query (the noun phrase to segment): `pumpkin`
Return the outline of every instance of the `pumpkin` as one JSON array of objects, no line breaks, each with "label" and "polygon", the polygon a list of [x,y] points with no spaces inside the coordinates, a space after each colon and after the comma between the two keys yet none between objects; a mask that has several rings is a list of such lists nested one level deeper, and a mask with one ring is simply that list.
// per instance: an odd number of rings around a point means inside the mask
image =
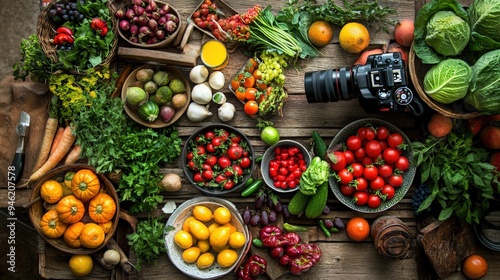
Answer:
[{"label": "pumpkin", "polygon": [[80,236],[82,232],[85,225],[83,222],[79,222],[72,224],[68,227],[64,233],[64,240],[66,244],[70,247],[74,248],[78,248],[81,247]]},{"label": "pumpkin", "polygon": [[63,196],[63,190],[61,184],[55,180],[51,179],[46,181],[45,181],[40,188],[40,194],[43,200],[50,204],[58,202]]},{"label": "pumpkin", "polygon": [[85,213],[85,207],[82,201],[77,198],[73,195],[68,195],[70,196],[63,197],[57,204],[56,210],[58,214],[60,220],[65,223],[70,223],[70,224],[78,222],[81,220]]},{"label": "pumpkin", "polygon": [[89,204],[88,210],[89,215],[95,222],[100,223],[104,223],[110,221],[114,216],[116,212],[116,204],[113,198],[109,195],[105,193],[99,193],[93,198],[91,200]]},{"label": "pumpkin", "polygon": [[105,238],[105,234],[103,230],[100,226],[95,223],[86,223],[80,235],[80,239],[81,245],[87,248],[96,248],[103,244]]},{"label": "pumpkin", "polygon": [[75,172],[73,171],[69,171],[64,174],[64,184],[69,188],[71,188],[72,180],[75,174]]},{"label": "pumpkin", "polygon": [[96,174],[92,170],[86,169],[81,169],[75,173],[72,180],[71,185],[72,190],[75,196],[80,199],[84,202],[87,202],[95,196],[99,192],[100,188],[100,183],[98,178]]},{"label": "pumpkin", "polygon": [[48,210],[42,217],[39,223],[40,230],[43,235],[49,238],[57,238],[61,237],[64,233],[68,226],[68,225],[60,221],[56,210]]},{"label": "pumpkin", "polygon": [[105,234],[109,233],[112,230],[113,226],[113,222],[111,221],[109,221],[105,223],[99,223],[99,225],[103,230]]}]

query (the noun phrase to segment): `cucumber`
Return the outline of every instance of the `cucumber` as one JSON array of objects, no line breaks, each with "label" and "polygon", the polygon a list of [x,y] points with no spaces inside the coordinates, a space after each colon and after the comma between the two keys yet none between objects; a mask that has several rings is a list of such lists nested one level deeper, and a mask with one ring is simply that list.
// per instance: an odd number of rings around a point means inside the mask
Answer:
[{"label": "cucumber", "polygon": [[303,194],[299,189],[295,194],[290,201],[288,205],[288,209],[289,213],[293,215],[297,215],[304,211],[306,207],[311,196]]},{"label": "cucumber", "polygon": [[314,142],[314,147],[315,155],[320,157],[320,158],[324,160],[324,157],[327,151],[327,147],[325,143],[318,132],[317,131],[313,131],[312,133],[312,137]]},{"label": "cucumber", "polygon": [[315,194],[311,196],[311,197],[308,202],[305,209],[305,216],[310,219],[316,218],[316,217],[320,216],[323,211],[324,207],[325,208],[328,196],[329,182],[327,181],[325,182],[319,186]]}]

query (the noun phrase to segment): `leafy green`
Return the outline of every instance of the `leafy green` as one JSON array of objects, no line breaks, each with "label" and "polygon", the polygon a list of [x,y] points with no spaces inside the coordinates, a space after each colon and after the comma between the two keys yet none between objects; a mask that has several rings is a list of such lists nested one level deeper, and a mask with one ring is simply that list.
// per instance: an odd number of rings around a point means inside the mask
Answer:
[{"label": "leafy green", "polygon": [[488,163],[489,155],[488,150],[474,145],[472,134],[454,131],[444,138],[437,138],[430,136],[423,142],[413,142],[412,146],[414,151],[413,158],[421,174],[421,182],[428,185],[431,190],[429,197],[423,201],[418,210],[422,211],[434,205],[440,207],[439,220],[444,220],[453,215],[470,224],[479,222],[487,209],[495,191],[492,186],[499,183],[498,177],[499,175],[494,166]]},{"label": "leafy green", "polygon": [[32,81],[46,82],[52,73],[61,68],[60,63],[52,62],[45,54],[41,46],[36,34],[32,34],[27,38],[22,40],[20,44],[20,48],[21,60],[13,66],[13,75],[16,80],[22,79],[24,82],[29,75]]},{"label": "leafy green", "polygon": [[467,10],[471,27],[471,36],[469,44],[470,49],[474,51],[491,50],[500,48],[500,32],[498,32],[500,25],[498,20],[500,17],[500,1],[494,0],[474,0]]},{"label": "leafy green", "polygon": [[467,45],[470,37],[470,30],[467,21],[461,18],[451,11],[438,11],[430,18],[427,24],[427,30],[425,39],[426,43],[438,53],[445,56],[455,56],[461,53]]},{"label": "leafy green", "polygon": [[464,98],[465,102],[471,105],[479,111],[485,114],[500,114],[500,49],[496,50],[490,51],[481,56],[472,67],[472,76],[468,94]]},{"label": "leafy green", "polygon": [[[467,23],[468,23],[468,17],[466,12],[460,4],[455,0],[432,0],[424,5],[417,13],[415,21],[414,40],[413,47],[417,56],[421,59],[424,64],[435,64],[444,59],[444,56],[428,45],[426,41],[427,33],[427,25],[435,13],[442,11],[451,11],[458,17]],[[451,35],[451,38],[454,32],[458,32],[454,25],[446,25],[439,31],[440,26],[436,24],[436,32],[435,36],[441,36],[444,40],[448,40],[447,36]],[[448,45],[453,45],[453,40],[449,40]],[[437,32],[442,32],[439,35]]]},{"label": "leafy green", "polygon": [[471,77],[471,68],[466,62],[460,59],[456,59],[448,58],[433,66],[431,68],[424,76],[424,89],[425,93],[435,100],[444,104],[449,104],[463,98],[467,94]]},{"label": "leafy green", "polygon": [[329,175],[330,165],[325,161],[320,158],[321,157],[316,156],[312,160],[307,169],[302,174],[300,180],[300,185],[299,189],[303,194],[307,195],[311,195],[315,194],[318,187],[325,182],[328,181]]},{"label": "leafy green", "polygon": [[82,146],[82,156],[89,159],[89,164],[95,167],[98,172],[109,172],[121,170],[123,174],[118,186],[117,192],[120,196],[121,201],[130,202],[130,213],[151,212],[163,200],[158,184],[161,180],[160,165],[173,162],[180,156],[182,142],[175,127],[171,127],[155,130],[151,128],[145,128],[134,122],[123,113],[123,101],[118,98],[98,97],[91,106],[85,107],[79,112],[79,116],[76,120],[76,128],[77,142]]},{"label": "leafy green", "polygon": [[174,227],[170,226],[165,227],[165,223],[161,222],[160,218],[149,218],[148,220],[144,220],[139,222],[135,233],[127,235],[128,242],[136,254],[137,259],[137,263],[134,268],[141,270],[143,264],[156,263],[158,257],[161,253],[165,253],[166,249],[163,236],[165,232],[176,229]]}]

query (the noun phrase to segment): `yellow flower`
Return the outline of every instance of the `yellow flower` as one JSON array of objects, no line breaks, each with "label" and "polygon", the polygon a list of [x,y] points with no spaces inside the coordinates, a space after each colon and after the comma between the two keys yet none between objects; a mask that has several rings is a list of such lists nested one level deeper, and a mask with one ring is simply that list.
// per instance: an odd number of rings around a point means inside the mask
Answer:
[{"label": "yellow flower", "polygon": [[97,94],[96,91],[92,90],[94,91],[90,91],[89,94],[89,96],[92,98],[97,98]]}]

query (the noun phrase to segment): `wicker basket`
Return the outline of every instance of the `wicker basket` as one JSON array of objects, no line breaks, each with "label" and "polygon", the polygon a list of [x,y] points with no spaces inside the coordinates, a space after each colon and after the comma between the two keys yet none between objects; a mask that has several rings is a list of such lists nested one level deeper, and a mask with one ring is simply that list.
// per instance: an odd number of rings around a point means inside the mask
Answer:
[{"label": "wicker basket", "polygon": [[[36,29],[39,42],[46,56],[54,62],[59,62],[56,46],[50,41],[55,35],[55,30],[60,26],[50,18],[49,11],[59,0],[53,0],[41,10],[38,16],[37,25]],[[116,53],[118,48],[118,28],[116,18],[112,15],[114,15],[114,10],[111,5],[110,0],[106,4],[110,12],[111,24],[112,25],[108,32],[114,32],[114,38],[109,53],[97,67],[98,68],[110,64]],[[79,72],[73,69],[72,72]],[[81,69],[82,71],[87,69]]]},{"label": "wicker basket", "polygon": [[[75,172],[82,169],[89,169],[95,172],[93,167],[83,164],[73,164],[71,165],[64,165],[56,168],[50,171],[39,180],[37,182],[30,196],[30,203],[33,203],[29,209],[29,217],[35,229],[46,242],[57,249],[61,250],[61,251],[73,254],[91,254],[105,247],[116,231],[119,220],[120,213],[118,196],[111,182],[102,174],[97,174],[101,184],[101,187],[116,201],[116,213],[112,220],[112,228],[105,236],[104,242],[98,248],[87,248],[83,247],[77,248],[72,248],[67,245],[62,237],[53,239],[47,237],[41,233],[39,223],[42,217],[45,212],[44,203],[40,196],[40,189],[43,183],[49,179],[60,176],[69,171],[73,171]],[[87,212],[82,220],[86,219]],[[89,207],[86,203],[85,208]]]},{"label": "wicker basket", "polygon": [[421,99],[432,109],[440,113],[445,116],[453,118],[462,119],[467,119],[476,117],[482,114],[477,111],[467,111],[465,102],[461,101],[456,102],[451,104],[444,104],[436,101],[430,98],[425,92],[423,88],[423,82],[425,75],[432,65],[423,64],[416,54],[412,46],[409,53],[409,70],[411,79],[416,91]]}]

